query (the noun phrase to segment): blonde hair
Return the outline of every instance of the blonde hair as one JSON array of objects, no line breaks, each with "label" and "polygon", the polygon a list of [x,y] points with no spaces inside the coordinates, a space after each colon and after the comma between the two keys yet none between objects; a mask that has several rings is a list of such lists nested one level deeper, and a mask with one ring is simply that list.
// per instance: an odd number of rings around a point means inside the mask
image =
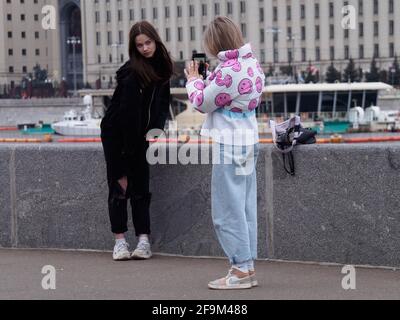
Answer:
[{"label": "blonde hair", "polygon": [[206,51],[213,56],[217,56],[219,52],[224,51],[238,49],[244,45],[243,35],[240,29],[232,20],[227,17],[219,16],[214,19],[208,26],[204,33],[204,44]]}]

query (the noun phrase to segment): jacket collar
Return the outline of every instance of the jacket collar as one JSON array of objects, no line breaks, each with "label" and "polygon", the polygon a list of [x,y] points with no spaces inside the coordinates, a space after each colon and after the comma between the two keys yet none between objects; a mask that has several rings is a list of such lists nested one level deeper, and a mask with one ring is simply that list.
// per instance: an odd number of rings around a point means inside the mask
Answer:
[{"label": "jacket collar", "polygon": [[250,43],[248,43],[238,49],[223,51],[218,54],[218,57],[220,61],[225,61],[233,59],[244,58],[253,56],[253,52]]}]

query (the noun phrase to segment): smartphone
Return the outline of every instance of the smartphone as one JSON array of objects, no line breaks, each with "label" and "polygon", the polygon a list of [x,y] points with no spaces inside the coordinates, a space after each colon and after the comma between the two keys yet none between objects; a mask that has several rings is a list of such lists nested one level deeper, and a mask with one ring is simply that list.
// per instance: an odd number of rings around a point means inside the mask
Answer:
[{"label": "smartphone", "polygon": [[203,76],[203,79],[206,79],[207,75],[206,64],[207,60],[206,55],[205,53],[194,53],[192,56],[192,60],[195,61],[197,61],[199,64],[199,68],[198,70],[199,74]]}]

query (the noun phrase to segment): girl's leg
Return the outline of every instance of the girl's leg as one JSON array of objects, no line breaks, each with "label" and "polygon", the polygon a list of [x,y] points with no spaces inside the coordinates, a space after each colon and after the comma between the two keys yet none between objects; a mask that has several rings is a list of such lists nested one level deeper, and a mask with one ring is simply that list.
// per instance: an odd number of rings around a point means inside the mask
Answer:
[{"label": "girl's leg", "polygon": [[250,248],[249,228],[247,223],[245,210],[246,200],[247,177],[236,170],[240,167],[239,163],[243,158],[243,154],[240,147],[235,147],[228,145],[219,145],[220,153],[220,164],[214,164],[212,171],[212,185],[211,189],[212,203],[212,214],[213,222],[218,239],[225,253],[228,257],[232,265],[246,262],[252,259],[252,254]]}]

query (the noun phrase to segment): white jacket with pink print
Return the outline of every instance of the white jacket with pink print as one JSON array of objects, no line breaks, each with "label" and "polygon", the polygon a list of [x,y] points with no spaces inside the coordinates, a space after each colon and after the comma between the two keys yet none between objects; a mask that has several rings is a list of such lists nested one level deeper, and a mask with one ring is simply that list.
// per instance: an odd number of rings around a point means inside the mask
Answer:
[{"label": "white jacket with pink print", "polygon": [[258,127],[255,115],[255,109],[260,105],[264,86],[265,75],[253,53],[249,43],[239,49],[221,52],[218,55],[220,62],[214,71],[208,77],[204,82],[202,79],[194,78],[190,79],[186,85],[189,98],[194,108],[203,113],[207,113],[207,118],[202,128],[201,135],[212,137],[216,142],[237,145],[249,145],[258,143]]}]

